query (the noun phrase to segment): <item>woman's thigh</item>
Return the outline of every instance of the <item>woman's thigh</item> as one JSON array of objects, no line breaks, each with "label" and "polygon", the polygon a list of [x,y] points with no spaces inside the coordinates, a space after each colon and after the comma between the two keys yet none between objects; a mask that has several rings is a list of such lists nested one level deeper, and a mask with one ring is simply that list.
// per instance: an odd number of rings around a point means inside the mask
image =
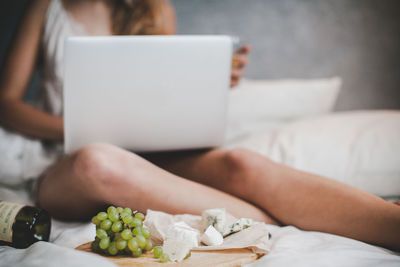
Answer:
[{"label": "woman's thigh", "polygon": [[[249,200],[250,188],[254,182],[254,177],[265,180],[268,184],[268,178],[275,167],[271,160],[256,153],[241,148],[230,150],[222,148],[207,150],[198,150],[145,154],[142,156],[156,165],[177,175],[185,177],[199,183],[205,184],[247,200]],[[264,188],[259,188],[259,190],[268,193],[269,187]],[[261,176],[258,172],[262,172]]]}]

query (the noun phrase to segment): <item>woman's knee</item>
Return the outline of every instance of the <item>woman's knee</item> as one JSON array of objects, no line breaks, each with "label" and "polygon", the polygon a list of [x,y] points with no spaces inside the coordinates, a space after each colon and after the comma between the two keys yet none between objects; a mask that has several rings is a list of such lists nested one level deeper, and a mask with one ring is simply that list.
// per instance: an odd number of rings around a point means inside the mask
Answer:
[{"label": "woman's knee", "polygon": [[261,176],[264,180],[268,178],[268,171],[273,168],[273,162],[268,158],[250,150],[242,148],[238,148],[226,151],[224,155],[224,162],[227,168],[228,176],[231,182],[238,185],[243,191],[250,187],[254,183],[254,179],[259,179]]},{"label": "woman's knee", "polygon": [[261,165],[266,167],[272,163],[268,158],[256,152],[243,148],[237,148],[230,150],[226,151],[225,156],[225,160],[230,170],[241,173],[247,173],[253,171]]},{"label": "woman's knee", "polygon": [[82,179],[84,183],[90,186],[94,186],[103,185],[109,183],[111,179],[116,179],[115,170],[117,166],[113,166],[113,159],[116,153],[112,146],[107,144],[98,143],[85,146],[78,150],[73,157],[72,167],[75,175],[78,179]]}]

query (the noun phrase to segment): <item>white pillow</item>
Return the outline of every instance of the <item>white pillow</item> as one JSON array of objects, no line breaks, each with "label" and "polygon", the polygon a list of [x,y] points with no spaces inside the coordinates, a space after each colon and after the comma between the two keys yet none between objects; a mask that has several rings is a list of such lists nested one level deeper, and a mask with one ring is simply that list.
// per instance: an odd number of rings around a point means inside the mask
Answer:
[{"label": "white pillow", "polygon": [[232,147],[245,147],[258,152],[274,160],[296,168],[325,176],[354,186],[366,191],[383,197],[400,196],[400,111],[360,111],[356,112],[345,112],[311,118],[294,122],[270,131],[253,135],[233,144]]},{"label": "white pillow", "polygon": [[322,114],[332,111],[338,95],[342,83],[340,78],[336,77],[335,78],[304,80],[248,80],[244,79],[238,87],[230,91],[229,98],[228,123],[227,140],[231,140],[234,138],[251,132],[263,130],[287,121],[313,115]]}]

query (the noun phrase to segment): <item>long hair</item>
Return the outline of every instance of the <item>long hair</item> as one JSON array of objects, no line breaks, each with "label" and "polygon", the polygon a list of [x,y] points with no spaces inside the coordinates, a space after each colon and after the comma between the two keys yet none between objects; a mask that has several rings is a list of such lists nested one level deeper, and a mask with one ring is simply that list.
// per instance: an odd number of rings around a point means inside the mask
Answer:
[{"label": "long hair", "polygon": [[168,4],[168,0],[111,0],[111,17],[113,34],[118,35],[143,35],[160,34],[160,28],[162,27],[163,19],[163,9]]}]

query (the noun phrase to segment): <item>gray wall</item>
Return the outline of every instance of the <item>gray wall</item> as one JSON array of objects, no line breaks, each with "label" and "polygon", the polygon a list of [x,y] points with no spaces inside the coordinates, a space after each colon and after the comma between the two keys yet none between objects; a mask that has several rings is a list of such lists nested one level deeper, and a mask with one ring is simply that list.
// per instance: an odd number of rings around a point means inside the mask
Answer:
[{"label": "gray wall", "polygon": [[[179,27],[179,33],[224,33],[238,35],[246,43],[250,44],[253,50],[250,57],[251,63],[246,70],[246,77],[253,78],[275,79],[282,78],[308,78],[329,77],[335,75],[341,76],[344,81],[344,87],[340,95],[337,106],[337,110],[376,108],[400,108],[400,0],[171,0],[177,11]],[[5,52],[16,26],[18,19],[27,0],[15,0],[11,1],[0,1],[0,62],[4,59]]]},{"label": "gray wall", "polygon": [[344,85],[338,101],[337,110],[373,108],[400,108],[400,0],[171,0],[177,10],[179,33],[224,33],[238,35],[246,43],[250,44],[253,50],[250,57],[251,63],[246,71],[246,77],[271,79],[286,78],[313,78],[337,75],[343,77]]}]

